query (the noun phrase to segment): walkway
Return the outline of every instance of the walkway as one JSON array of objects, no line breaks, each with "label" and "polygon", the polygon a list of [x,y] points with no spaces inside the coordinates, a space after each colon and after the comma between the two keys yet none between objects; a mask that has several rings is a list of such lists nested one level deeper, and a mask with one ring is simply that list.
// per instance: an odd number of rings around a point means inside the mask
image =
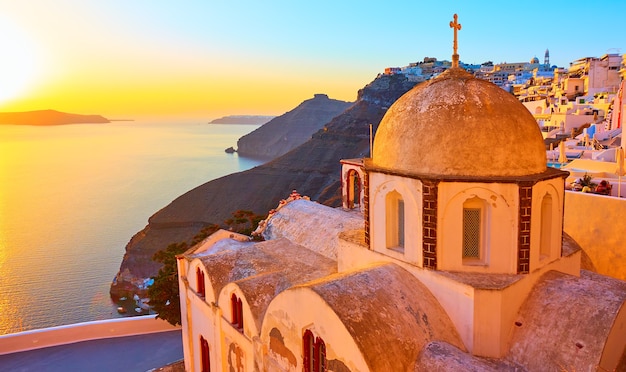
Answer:
[{"label": "walkway", "polygon": [[143,372],[158,368],[183,358],[181,330],[170,331],[131,336],[94,340],[3,355],[0,355],[0,372],[19,372],[23,371],[58,372],[76,371],[105,372],[116,371]]}]

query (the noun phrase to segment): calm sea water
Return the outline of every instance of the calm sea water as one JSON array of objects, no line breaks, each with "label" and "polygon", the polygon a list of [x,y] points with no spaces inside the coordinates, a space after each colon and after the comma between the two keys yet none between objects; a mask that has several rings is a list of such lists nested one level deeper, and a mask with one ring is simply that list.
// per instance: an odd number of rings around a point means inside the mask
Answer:
[{"label": "calm sea water", "polygon": [[109,298],[109,286],[120,265],[126,244],[132,236],[146,225],[148,217],[181,194],[209,180],[259,165],[260,161],[225,153],[224,148],[235,146],[238,138],[256,128],[252,125],[160,124],[122,122],[106,125],[73,125],[48,127],[0,126],[0,334],[87,321],[119,317]]}]

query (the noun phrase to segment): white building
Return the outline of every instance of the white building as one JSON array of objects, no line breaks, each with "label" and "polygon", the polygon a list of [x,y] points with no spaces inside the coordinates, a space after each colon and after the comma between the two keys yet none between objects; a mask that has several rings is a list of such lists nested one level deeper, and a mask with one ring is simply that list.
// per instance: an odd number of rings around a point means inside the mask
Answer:
[{"label": "white building", "polygon": [[572,62],[567,72],[567,77],[560,82],[558,93],[569,98],[573,98],[579,95],[592,95],[602,92],[609,92],[614,93],[618,90],[621,79],[619,73],[621,61],[621,56],[617,54],[605,54],[599,58],[593,57],[582,58]]},{"label": "white building", "polygon": [[545,146],[534,118],[516,98],[494,85],[454,67],[426,83],[417,86],[394,103],[381,122],[374,143],[372,158],[342,162],[344,209],[332,209],[307,200],[294,193],[277,208],[261,226],[266,241],[258,242],[221,230],[178,258],[185,365],[187,371],[338,371],[527,370],[612,370],[626,368],[626,282],[580,270],[581,249],[563,230],[564,182],[567,172],[546,167]]}]

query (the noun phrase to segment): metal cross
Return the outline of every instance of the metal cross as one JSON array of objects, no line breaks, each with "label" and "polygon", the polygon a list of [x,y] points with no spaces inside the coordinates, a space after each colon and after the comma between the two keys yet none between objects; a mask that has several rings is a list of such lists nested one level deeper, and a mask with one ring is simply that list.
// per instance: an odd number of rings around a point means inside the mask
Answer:
[{"label": "metal cross", "polygon": [[453,67],[458,67],[458,56],[457,51],[458,47],[457,40],[457,31],[462,29],[461,28],[461,24],[458,23],[458,18],[457,14],[454,14],[453,17],[454,21],[450,21],[450,27],[454,29],[453,53]]}]

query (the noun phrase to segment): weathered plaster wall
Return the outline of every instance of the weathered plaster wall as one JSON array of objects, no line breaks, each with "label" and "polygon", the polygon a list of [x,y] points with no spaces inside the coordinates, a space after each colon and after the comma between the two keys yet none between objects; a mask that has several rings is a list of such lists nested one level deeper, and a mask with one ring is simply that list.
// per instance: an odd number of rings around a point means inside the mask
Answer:
[{"label": "weathered plaster wall", "polygon": [[[302,337],[306,329],[310,329],[316,337],[321,337],[326,343],[326,358],[329,363],[341,364],[345,366],[351,371],[365,371],[369,369],[360,351],[349,332],[329,305],[310,289],[300,287],[283,292],[273,300],[265,316],[261,333],[261,339],[267,350],[265,370],[296,371],[302,371]],[[298,304],[298,310],[294,311],[294,304]]]},{"label": "weathered plaster wall", "polygon": [[254,350],[252,340],[232,326],[229,320],[222,317],[220,319],[222,334],[222,359],[219,365],[224,370],[242,372],[253,371],[254,361],[253,362]]},{"label": "weathered plaster wall", "polygon": [[564,230],[580,244],[589,260],[587,266],[583,258],[583,268],[626,281],[626,199],[569,191],[565,193],[565,207]]}]

